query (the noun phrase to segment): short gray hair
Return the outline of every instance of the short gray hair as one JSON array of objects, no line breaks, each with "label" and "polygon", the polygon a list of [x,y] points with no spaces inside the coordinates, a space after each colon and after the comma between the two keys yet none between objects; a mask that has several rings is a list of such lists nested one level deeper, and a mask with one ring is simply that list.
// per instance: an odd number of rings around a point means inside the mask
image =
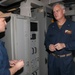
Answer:
[{"label": "short gray hair", "polygon": [[59,5],[63,8],[61,9],[65,9],[65,8],[64,4],[59,3],[55,3],[52,7],[52,9],[57,5]]}]

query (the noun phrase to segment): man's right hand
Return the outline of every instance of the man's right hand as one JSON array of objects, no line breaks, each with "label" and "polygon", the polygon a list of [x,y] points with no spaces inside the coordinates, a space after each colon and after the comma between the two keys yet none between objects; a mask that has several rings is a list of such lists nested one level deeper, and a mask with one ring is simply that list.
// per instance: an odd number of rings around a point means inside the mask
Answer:
[{"label": "man's right hand", "polygon": [[54,44],[50,44],[49,46],[49,50],[52,52],[56,51],[55,45]]}]

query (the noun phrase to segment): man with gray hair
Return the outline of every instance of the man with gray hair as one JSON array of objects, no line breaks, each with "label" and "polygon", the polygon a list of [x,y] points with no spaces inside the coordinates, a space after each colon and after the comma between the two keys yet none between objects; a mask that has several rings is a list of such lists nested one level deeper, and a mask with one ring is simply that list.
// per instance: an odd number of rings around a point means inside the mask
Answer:
[{"label": "man with gray hair", "polygon": [[65,18],[65,8],[63,4],[57,3],[53,5],[53,13],[54,17],[56,20],[55,22],[49,25],[46,36],[45,41],[45,45],[48,50],[49,50],[48,57],[48,75],[74,75],[74,64],[72,55],[72,51],[75,50],[75,22],[69,20]]}]

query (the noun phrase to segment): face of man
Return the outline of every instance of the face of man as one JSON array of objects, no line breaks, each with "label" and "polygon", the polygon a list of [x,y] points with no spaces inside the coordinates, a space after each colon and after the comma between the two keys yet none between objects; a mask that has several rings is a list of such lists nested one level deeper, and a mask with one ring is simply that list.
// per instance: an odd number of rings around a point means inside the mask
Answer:
[{"label": "face of man", "polygon": [[7,24],[5,20],[5,18],[0,18],[0,32],[4,32],[6,27],[6,23]]},{"label": "face of man", "polygon": [[59,5],[55,5],[53,9],[53,13],[56,20],[61,20],[64,16],[65,10]]}]

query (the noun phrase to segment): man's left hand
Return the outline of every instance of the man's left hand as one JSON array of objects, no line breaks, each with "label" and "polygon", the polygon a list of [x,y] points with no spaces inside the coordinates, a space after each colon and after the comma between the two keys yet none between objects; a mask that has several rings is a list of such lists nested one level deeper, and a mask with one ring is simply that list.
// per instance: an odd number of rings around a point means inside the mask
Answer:
[{"label": "man's left hand", "polygon": [[56,45],[55,43],[55,48],[58,50],[60,50],[66,47],[64,43],[57,43]]}]

